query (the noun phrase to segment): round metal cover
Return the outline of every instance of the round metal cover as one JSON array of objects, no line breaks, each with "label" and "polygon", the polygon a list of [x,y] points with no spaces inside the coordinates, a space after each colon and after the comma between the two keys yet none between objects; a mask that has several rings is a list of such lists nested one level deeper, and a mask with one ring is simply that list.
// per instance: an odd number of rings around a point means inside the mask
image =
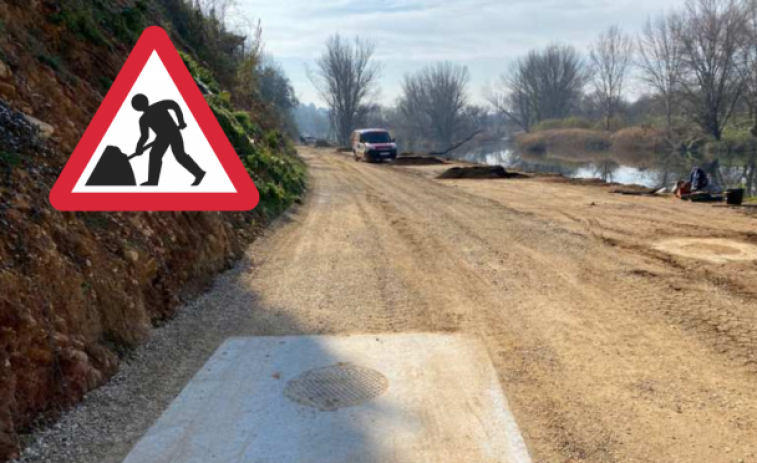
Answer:
[{"label": "round metal cover", "polygon": [[388,390],[389,382],[387,378],[377,371],[349,364],[339,364],[334,366],[311,370],[288,382],[284,393],[289,399],[302,405],[326,411],[335,411],[339,409],[357,406],[368,402],[382,395]]}]

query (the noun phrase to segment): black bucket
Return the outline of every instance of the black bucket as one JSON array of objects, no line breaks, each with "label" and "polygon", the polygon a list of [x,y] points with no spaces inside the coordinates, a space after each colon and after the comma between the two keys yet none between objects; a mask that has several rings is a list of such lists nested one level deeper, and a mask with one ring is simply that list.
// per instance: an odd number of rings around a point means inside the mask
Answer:
[{"label": "black bucket", "polygon": [[743,204],[744,199],[745,191],[744,189],[729,189],[726,193],[726,200],[728,205],[734,205],[738,206]]},{"label": "black bucket", "polygon": [[119,148],[112,146],[108,146],[101,157],[86,184],[88,186],[136,186],[136,179],[127,155],[121,152]]}]

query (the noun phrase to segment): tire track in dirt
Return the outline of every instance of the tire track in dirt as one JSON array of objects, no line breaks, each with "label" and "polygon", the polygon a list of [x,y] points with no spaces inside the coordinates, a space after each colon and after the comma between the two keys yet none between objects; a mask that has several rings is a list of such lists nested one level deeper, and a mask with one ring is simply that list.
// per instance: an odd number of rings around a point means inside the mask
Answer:
[{"label": "tire track in dirt", "polygon": [[[526,213],[483,198],[475,198],[454,189],[420,181],[417,176],[385,175],[381,166],[354,169],[364,176],[372,188],[391,192],[385,203],[411,217],[418,229],[411,245],[431,241],[435,249],[444,249],[444,244],[456,243],[447,253],[465,258],[456,268],[467,266],[470,273],[485,280],[485,292],[497,287],[500,313],[504,305],[510,322],[518,321],[519,327],[528,326],[530,312],[549,309],[551,305],[562,306],[567,315],[575,317],[571,322],[583,325],[581,330],[552,330],[547,335],[522,329],[518,334],[502,328],[503,322],[489,310],[482,310],[475,325],[482,328],[494,351],[505,352],[509,360],[501,363],[508,371],[502,377],[510,382],[519,380],[512,372],[514,352],[521,354],[516,369],[530,376],[530,387],[547,388],[561,375],[565,381],[574,380],[576,362],[565,361],[573,356],[589,363],[603,356],[612,359],[612,371],[599,371],[594,380],[577,387],[565,386],[578,398],[588,389],[605,389],[635,402],[652,402],[652,409],[639,412],[635,403],[609,422],[602,419],[607,413],[595,406],[598,400],[565,399],[566,393],[555,392],[549,400],[543,388],[540,397],[527,407],[529,416],[543,414],[542,429],[552,429],[543,442],[575,457],[590,455],[593,461],[613,461],[610,455],[629,453],[630,444],[676,455],[661,436],[647,436],[630,443],[626,433],[611,422],[616,419],[650,420],[660,409],[678,413],[687,396],[718,389],[706,382],[690,385],[676,381],[667,370],[687,373],[717,360],[688,335],[672,327],[665,308],[681,305],[677,295],[672,302],[665,295],[668,288],[645,279],[635,278],[624,269],[660,265],[642,253],[606,245],[597,219],[587,219],[595,230],[582,234],[535,214]],[[732,418],[746,429],[751,427],[748,416],[753,407],[744,407],[743,413],[730,412]],[[636,379],[625,372],[640,374],[646,360],[663,364]],[[619,384],[610,387],[597,384],[603,374],[615,376]],[[670,438],[685,442],[684,434],[668,432],[672,425],[660,427]],[[594,426],[573,413],[577,409],[601,425]],[[699,456],[684,445],[678,445],[680,455]],[[582,315],[591,312],[604,315],[602,320],[589,320]],[[549,348],[553,337],[561,337],[561,349]],[[724,372],[711,369],[705,373],[716,377]],[[593,355],[584,346],[591,346],[602,353]],[[703,408],[702,401],[692,400],[695,408]],[[526,426],[532,440],[538,432]],[[691,461],[673,456],[670,461]],[[725,437],[721,434],[713,437],[715,442]],[[518,341],[506,342],[508,334]],[[531,343],[523,340],[532,334]],[[531,293],[541,291],[538,298]]]},{"label": "tire track in dirt", "polygon": [[[48,447],[23,463],[54,461],[69,463],[117,463],[226,336],[252,336],[456,331],[484,340],[535,463],[608,462],[722,463],[757,462],[757,374],[750,370],[755,347],[755,297],[747,288],[756,275],[754,264],[720,267],[701,265],[652,250],[651,244],[698,223],[692,207],[684,204],[682,212],[656,199],[605,197],[601,189],[527,181],[439,182],[410,169],[365,164],[322,150],[304,149],[303,154],[310,167],[311,191],[304,205],[290,212],[248,250],[247,259],[161,333],[162,342],[141,349],[118,384],[97,392],[47,437]],[[745,237],[755,222],[728,216],[735,226],[720,233]],[[86,437],[69,446],[76,434],[71,424],[108,423],[101,428],[86,427]],[[707,234],[718,216],[702,219],[702,229],[688,234]]]}]

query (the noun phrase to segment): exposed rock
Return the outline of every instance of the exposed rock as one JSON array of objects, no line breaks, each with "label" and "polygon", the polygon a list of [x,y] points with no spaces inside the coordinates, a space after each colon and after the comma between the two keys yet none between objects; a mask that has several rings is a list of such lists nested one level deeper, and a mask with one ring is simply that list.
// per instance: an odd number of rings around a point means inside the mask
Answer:
[{"label": "exposed rock", "polygon": [[[13,153],[19,156],[17,160],[21,160],[19,153],[33,152],[39,155],[46,155],[49,150],[40,140],[34,126],[20,113],[13,110],[0,100],[0,151],[7,153]],[[12,189],[14,193],[22,190],[23,185],[15,185]],[[20,171],[16,174],[21,175]]]},{"label": "exposed rock", "polygon": [[13,202],[13,206],[18,209],[24,211],[29,211],[32,207],[30,200],[30,198],[26,195],[19,194],[14,198]]},{"label": "exposed rock", "polygon": [[0,79],[7,80],[11,78],[12,76],[12,72],[11,70],[4,62],[0,61]]},{"label": "exposed rock", "polygon": [[203,82],[200,79],[196,78],[194,79],[198,87],[203,95],[211,95],[213,94],[210,88]]},{"label": "exposed rock", "polygon": [[8,83],[0,82],[0,96],[6,99],[11,99],[15,98],[16,94],[16,89],[13,85]]},{"label": "exposed rock", "polygon": [[50,139],[55,132],[55,128],[51,125],[44,122],[34,117],[24,113],[24,118],[32,125],[37,129],[40,137],[44,140]]},{"label": "exposed rock", "polygon": [[133,264],[134,264],[138,263],[139,259],[139,254],[136,250],[128,249],[124,251],[124,256],[126,260]]}]

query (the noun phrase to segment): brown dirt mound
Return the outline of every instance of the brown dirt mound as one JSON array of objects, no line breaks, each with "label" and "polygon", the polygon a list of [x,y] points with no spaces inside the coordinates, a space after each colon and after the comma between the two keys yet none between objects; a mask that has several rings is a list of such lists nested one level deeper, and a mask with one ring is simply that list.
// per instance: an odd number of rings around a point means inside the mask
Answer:
[{"label": "brown dirt mound", "polygon": [[401,157],[396,159],[395,164],[402,166],[418,166],[435,165],[446,164],[447,162],[441,159],[434,157],[409,156],[407,157]]},{"label": "brown dirt mound", "polygon": [[516,173],[509,173],[503,166],[475,166],[473,167],[458,167],[452,168],[442,174],[437,178],[442,179],[499,179],[522,178],[526,176]]}]

